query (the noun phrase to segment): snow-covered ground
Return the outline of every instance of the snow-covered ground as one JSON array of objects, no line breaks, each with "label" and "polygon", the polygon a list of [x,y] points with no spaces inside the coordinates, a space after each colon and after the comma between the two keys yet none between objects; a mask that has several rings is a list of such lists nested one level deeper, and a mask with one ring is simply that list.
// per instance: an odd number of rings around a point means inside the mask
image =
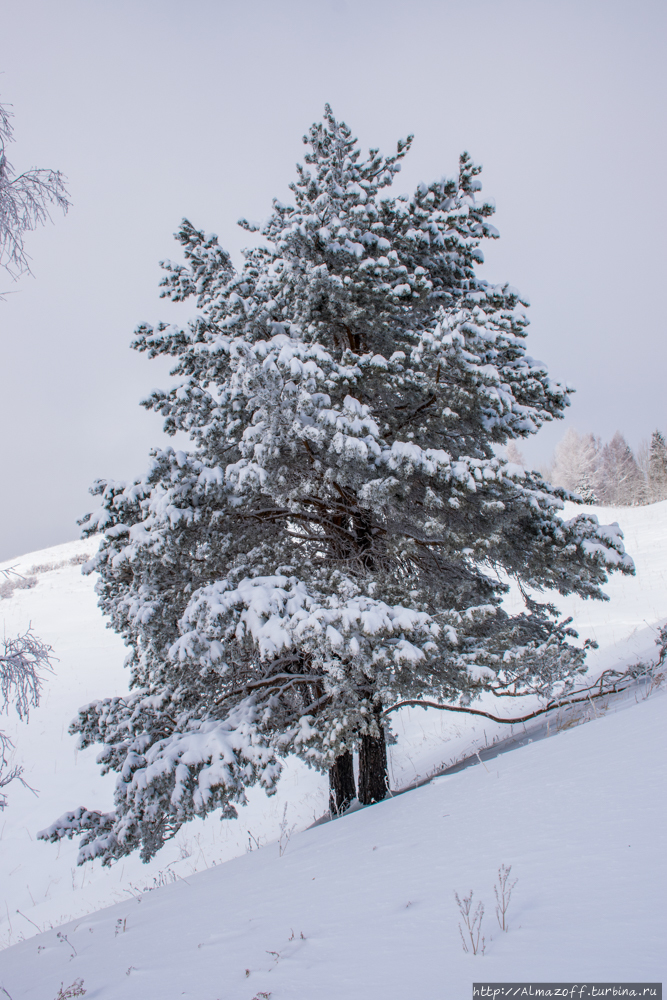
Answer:
[{"label": "snow-covered ground", "polygon": [[[66,728],[81,703],[126,690],[123,643],[103,625],[90,578],[82,577],[78,560],[96,547],[91,539],[31,554],[11,564],[37,584],[0,598],[0,618],[8,636],[32,625],[60,659],[27,726],[9,716],[2,725],[16,743],[16,759],[37,796],[15,783],[8,789],[9,805],[0,816],[1,943],[16,946],[0,953],[0,983],[13,997],[54,998],[60,985],[81,978],[95,997],[192,997],[244,1000],[269,992],[273,998],[467,998],[473,979],[660,980],[665,969],[665,696],[661,691],[645,700],[641,690],[621,703],[591,710],[585,727],[552,726],[557,737],[526,746],[330,824],[305,830],[327,807],[326,779],[298,763],[289,763],[274,799],[252,790],[238,820],[190,823],[147,867],[133,857],[105,870],[95,863],[76,868],[76,843],[50,845],[35,841],[35,832],[75,805],[109,809],[113,777],[100,778],[93,748],[79,753]],[[596,511],[603,522],[620,521],[638,576],[611,580],[608,604],[558,598],[560,608],[574,617],[582,637],[596,638],[601,647],[589,657],[593,676],[606,667],[654,657],[656,628],[667,618],[667,504],[643,508]],[[445,712],[409,710],[394,719],[398,743],[391,751],[391,778],[395,789],[425,777],[507,734],[507,727]],[[471,890],[486,902],[484,959],[462,953],[453,894]],[[495,924],[493,886],[499,865],[511,864],[518,881],[510,913],[511,932],[503,934]],[[278,840],[282,826],[296,829],[281,856]],[[61,929],[74,947],[72,951],[50,928]]]}]

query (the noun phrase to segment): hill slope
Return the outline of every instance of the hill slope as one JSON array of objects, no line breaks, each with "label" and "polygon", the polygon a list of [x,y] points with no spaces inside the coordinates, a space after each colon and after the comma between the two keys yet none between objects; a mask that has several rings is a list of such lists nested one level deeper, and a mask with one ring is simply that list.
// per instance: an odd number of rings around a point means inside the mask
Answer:
[{"label": "hill slope", "polygon": [[[0,982],[15,1000],[52,1000],[59,985],[81,978],[94,998],[153,1000],[182,996],[206,1000],[247,1000],[268,993],[273,1000],[351,1000],[441,997],[462,1000],[471,995],[471,981],[660,981],[666,969],[665,851],[666,697],[661,693],[645,702],[498,758],[491,764],[433,780],[429,785],[293,837],[282,857],[277,843],[156,891],[144,893],[64,927],[65,941],[53,930],[0,954]],[[486,955],[464,954],[458,934],[454,890],[462,897],[471,889],[485,902]],[[510,932],[500,932],[493,913],[493,886],[501,862],[518,878],[509,910]]]},{"label": "hill slope", "polygon": [[[8,635],[24,629],[31,621],[37,633],[51,644],[59,658],[54,675],[47,680],[42,705],[26,727],[10,717],[3,725],[17,743],[16,761],[24,764],[27,781],[41,792],[37,798],[27,790],[13,784],[9,790],[9,807],[0,818],[0,880],[3,887],[4,912],[0,911],[0,943],[7,945],[118,900],[130,900],[133,913],[135,895],[143,900],[141,913],[151,911],[156,898],[172,899],[186,888],[182,881],[157,894],[142,893],[141,890],[182,878],[192,881],[193,873],[236,857],[232,865],[224,865],[225,896],[233,901],[231,923],[252,953],[254,930],[248,937],[234,916],[239,900],[248,894],[257,899],[266,894],[259,911],[273,912],[273,892],[281,902],[268,925],[278,934],[281,906],[295,914],[290,925],[298,938],[301,929],[310,941],[306,927],[296,927],[298,913],[319,913],[331,928],[336,922],[348,920],[348,932],[344,926],[331,933],[331,959],[325,959],[322,951],[323,971],[329,962],[347,964],[345,934],[349,932],[354,952],[357,940],[363,940],[372,913],[365,903],[383,892],[380,885],[396,883],[409,894],[404,906],[418,913],[409,891],[411,875],[430,869],[433,876],[433,894],[425,893],[424,911],[431,914],[439,944],[419,928],[414,939],[422,968],[433,962],[440,969],[446,953],[445,969],[454,961],[460,950],[452,892],[457,889],[460,895],[471,887],[485,888],[488,924],[492,914],[494,874],[501,863],[512,864],[522,882],[525,876],[519,869],[533,860],[536,866],[536,880],[553,885],[554,902],[546,904],[540,978],[547,978],[544,956],[559,954],[548,945],[548,935],[557,934],[559,919],[571,928],[576,925],[583,941],[596,939],[594,953],[606,953],[587,919],[564,917],[566,886],[573,912],[591,913],[584,890],[562,878],[558,867],[566,863],[577,874],[582,860],[575,861],[582,849],[587,872],[599,837],[612,835],[604,830],[617,828],[622,842],[627,823],[622,791],[613,792],[615,776],[625,775],[633,809],[645,816],[657,808],[654,801],[664,797],[664,781],[656,764],[665,759],[658,742],[664,721],[662,696],[611,717],[612,705],[607,716],[576,732],[563,733],[538,752],[547,753],[539,780],[534,772],[528,781],[515,783],[511,794],[499,778],[494,792],[488,775],[504,774],[507,761],[536,759],[537,745],[442,780],[443,790],[439,784],[345,818],[343,821],[293,837],[283,858],[276,843],[262,851],[239,857],[247,850],[278,839],[281,820],[298,831],[311,823],[326,810],[326,779],[297,762],[289,762],[276,797],[268,800],[261,792],[252,791],[238,821],[221,822],[215,816],[184,828],[176,839],[162,850],[148,867],[134,857],[106,870],[92,864],[76,869],[76,844],[47,845],[34,841],[34,834],[64,811],[80,804],[108,810],[111,803],[112,777],[100,779],[94,749],[78,753],[66,726],[80,705],[96,697],[123,692],[128,681],[122,667],[124,651],[119,638],[106,629],[97,609],[91,579],[81,576],[78,562],[94,549],[94,541],[71,543],[25,557],[14,562],[17,571],[34,580],[34,587],[0,590],[0,616]],[[605,604],[585,603],[577,599],[556,599],[563,612],[573,614],[582,637],[597,638],[601,648],[589,658],[593,677],[604,668],[655,656],[655,625],[662,624],[667,613],[667,502],[637,509],[599,510],[600,521],[620,520],[625,532],[626,544],[637,565],[637,578],[612,580],[607,588],[611,601]],[[507,734],[508,727],[443,712],[403,711],[393,720],[399,743],[391,750],[390,770],[394,789],[421,779]],[[625,856],[601,849],[604,921],[608,913],[620,914],[608,900],[618,898],[620,906],[633,904],[624,920],[634,930],[643,926],[643,937],[651,954],[651,927],[665,915],[650,905],[648,886],[664,885],[664,869],[656,847],[643,852],[643,863],[629,875],[624,875]],[[297,895],[292,898],[288,883],[280,882],[280,872],[292,872],[289,878],[301,885],[301,876],[293,869],[306,857],[316,880],[332,877],[332,891],[336,885],[348,896],[353,918],[344,916],[340,893],[334,898],[324,894],[316,905]],[[608,748],[595,751],[592,743],[589,759],[595,759],[608,778],[605,791],[593,794],[594,780],[584,779],[577,739],[594,739],[582,733],[615,733]],[[491,810],[483,821],[474,809],[475,792],[460,791],[460,813],[452,814],[447,798],[432,808],[426,805],[449,789],[474,789],[481,780]],[[386,915],[379,920],[376,946],[386,941],[390,967],[396,956],[398,926]],[[15,954],[38,945],[27,943],[0,956],[0,981],[17,1000],[3,969],[15,968]],[[539,795],[533,811],[534,781],[541,797],[546,783],[558,802],[558,811],[542,815]],[[352,855],[365,858],[367,834],[388,864],[377,865],[376,851],[371,860],[353,862]],[[220,867],[195,880],[197,886],[216,885],[222,876]],[[565,831],[562,836],[574,837],[565,855],[552,844],[560,834],[547,831]],[[204,912],[208,905],[192,896],[183,921],[191,926],[191,908]],[[64,945],[53,956],[53,967],[44,962],[33,971],[59,968],[58,962],[68,957]],[[305,968],[319,967],[313,985],[328,974],[320,971],[320,957],[304,958]],[[211,996],[246,997],[245,989],[228,991],[221,986]],[[79,974],[74,959],[62,968],[62,979]],[[500,824],[507,827],[507,847],[494,840]],[[134,972],[122,984],[122,990],[109,996],[132,996],[127,990]],[[435,878],[437,871],[450,872],[449,888]],[[533,816],[533,847],[520,831],[532,829],[527,817]],[[553,864],[550,867],[541,845],[553,845]],[[268,950],[282,952],[283,938],[266,944]],[[455,814],[470,828],[446,824]],[[337,996],[331,994],[290,992],[290,996]],[[218,969],[228,960],[214,947]],[[664,827],[664,814],[652,833],[657,838]],[[629,881],[636,887],[614,890],[614,885]],[[164,924],[159,932],[163,941],[172,933]],[[406,938],[405,965],[410,966],[410,947]],[[524,964],[510,964],[515,979]],[[24,995],[47,996],[49,987]],[[583,801],[581,826],[577,825],[577,810]],[[579,829],[588,845],[569,831]],[[441,813],[450,813],[441,832]],[[379,838],[379,830],[386,828],[388,841]],[[200,935],[198,955],[207,948]],[[372,862],[379,874],[369,880]],[[503,935],[503,955],[511,936]],[[274,966],[272,983],[284,960]],[[552,758],[557,746],[570,746]],[[140,947],[150,953],[149,937]],[[181,995],[173,990],[154,996]],[[634,767],[644,775],[635,782]],[[269,989],[261,984],[247,993]],[[578,806],[570,813],[570,797]],[[454,928],[454,941],[450,940],[449,924]],[[593,823],[597,807],[599,828]],[[612,976],[611,969],[597,977]],[[437,995],[451,995],[441,988]]]}]

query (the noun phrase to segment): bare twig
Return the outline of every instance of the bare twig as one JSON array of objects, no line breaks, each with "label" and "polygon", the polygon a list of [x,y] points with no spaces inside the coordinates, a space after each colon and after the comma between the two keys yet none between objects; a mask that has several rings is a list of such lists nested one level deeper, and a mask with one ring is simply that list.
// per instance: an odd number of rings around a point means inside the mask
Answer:
[{"label": "bare twig", "polygon": [[282,857],[286,850],[292,835],[297,825],[288,826],[286,817],[287,813],[287,803],[285,803],[282,817],[279,829],[280,829],[279,848],[279,856]]},{"label": "bare twig", "polygon": [[496,899],[496,914],[501,930],[506,932],[510,929],[507,923],[507,912],[511,899],[512,892],[518,880],[516,878],[510,882],[509,879],[512,866],[506,866],[502,863],[498,871],[498,884],[494,886],[494,892]]},{"label": "bare twig", "polygon": [[71,1000],[71,998],[79,997],[85,995],[87,992],[83,985],[84,979],[78,979],[65,989],[62,982],[58,993],[55,1000]]},{"label": "bare twig", "polygon": [[72,952],[72,956],[69,957],[72,958],[78,955],[77,951],[69,940],[66,934],[59,931],[56,935],[60,943],[66,944],[71,948]]},{"label": "bare twig", "polygon": [[465,933],[460,923],[459,928],[464,952],[476,955],[480,953],[484,956],[485,950],[485,938],[480,935],[484,912],[484,905],[480,900],[473,912],[472,908],[473,890],[461,900],[456,892],[454,894],[458,908],[466,928]]},{"label": "bare twig", "polygon": [[[259,850],[261,846],[259,839],[248,830],[248,845],[247,852],[251,852],[254,848],[255,849]],[[253,848],[253,841],[255,846]]]},{"label": "bare twig", "polygon": [[36,928],[39,933],[42,933],[42,929],[30,918],[29,918],[18,909],[17,908],[16,912],[29,922]]}]

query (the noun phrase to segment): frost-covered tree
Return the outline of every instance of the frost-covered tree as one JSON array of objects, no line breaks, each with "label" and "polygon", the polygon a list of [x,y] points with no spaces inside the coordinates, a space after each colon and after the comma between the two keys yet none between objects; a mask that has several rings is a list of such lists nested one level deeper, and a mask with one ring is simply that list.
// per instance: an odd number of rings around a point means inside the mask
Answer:
[{"label": "frost-covered tree", "polygon": [[[600,599],[609,569],[632,573],[617,525],[602,527],[591,513],[560,519],[564,491],[496,455],[495,448],[534,433],[568,405],[567,394],[525,350],[527,320],[519,293],[509,285],[491,285],[476,275],[483,240],[497,236],[488,220],[493,208],[478,198],[480,169],[463,153],[457,178],[419,186],[412,198],[388,193],[411,139],[387,158],[374,149],[364,159],[350,130],[326,109],[324,122],[309,129],[305,165],[298,168],[290,205],[278,202],[238,272],[216,238],[184,221],[178,234],[186,263],[164,262],[163,295],[177,301],[194,297],[200,314],[187,326],[139,326],[133,346],[151,356],[172,356],[177,386],[153,392],[143,405],[163,415],[167,432],[188,432],[191,451],[155,450],[149,473],[133,482],[97,482],[101,506],[86,522],[85,533],[103,532],[99,550],[87,570],[99,572],[99,605],[128,645],[132,693],[87,705],[72,726],[84,746],[101,742],[101,766],[118,774],[113,813],[78,808],[40,834],[46,840],[83,833],[79,858],[109,862],[139,847],[146,860],[189,819],[219,809],[230,817],[252,783],[274,791],[284,756],[293,754],[330,774],[333,811],[341,811],[356,793],[364,804],[385,796],[387,715],[400,700],[428,698],[465,706],[484,690],[503,696],[564,691],[583,668],[585,649],[575,647],[571,629],[533,595],[544,588]],[[506,587],[498,570],[518,580],[526,596],[526,612],[511,617],[500,606]],[[352,753],[359,753],[359,789],[355,788]]]},{"label": "frost-covered tree", "polygon": [[[621,433],[617,432],[609,443],[603,446],[601,440],[592,434],[579,434],[573,429],[569,429],[556,447],[553,462],[549,470],[551,482],[575,493],[586,502],[625,506],[646,503],[648,498],[647,476],[645,471]],[[650,464],[647,453],[646,466]]]},{"label": "frost-covered tree", "polygon": [[667,499],[667,446],[664,436],[657,430],[652,433],[648,456],[648,494],[651,503]]},{"label": "frost-covered tree", "polygon": [[602,448],[597,476],[597,485],[596,492],[600,502],[616,506],[627,506],[644,503],[646,499],[646,483],[632,451],[621,432],[616,432],[611,441]]},{"label": "frost-covered tree", "polygon": [[550,470],[551,481],[555,484],[575,493],[585,501],[594,503],[597,499],[596,491],[599,481],[602,447],[600,442],[592,433],[580,435],[576,430],[570,428],[556,447],[553,464]]},{"label": "frost-covered tree", "polygon": [[25,249],[24,235],[49,219],[49,206],[54,205],[67,213],[70,204],[64,178],[60,171],[43,168],[32,168],[17,174],[7,159],[6,148],[14,139],[11,121],[12,114],[7,107],[0,105],[0,266],[15,279],[25,273],[30,273],[29,258]]},{"label": "frost-covered tree", "polygon": [[[11,705],[21,719],[28,719],[30,707],[35,707],[39,704],[43,671],[51,668],[51,647],[41,641],[29,628],[26,632],[14,638],[4,638],[0,644],[0,711],[7,711]],[[11,765],[10,756],[14,747],[11,739],[0,729],[0,790],[8,786],[11,782],[17,779],[25,784],[21,765]],[[0,792],[0,809],[4,809],[7,801],[4,792]]]},{"label": "frost-covered tree", "polygon": [[518,446],[515,441],[510,441],[506,447],[506,455],[507,459],[510,464],[516,464],[524,467],[526,463],[525,457],[522,451]]}]

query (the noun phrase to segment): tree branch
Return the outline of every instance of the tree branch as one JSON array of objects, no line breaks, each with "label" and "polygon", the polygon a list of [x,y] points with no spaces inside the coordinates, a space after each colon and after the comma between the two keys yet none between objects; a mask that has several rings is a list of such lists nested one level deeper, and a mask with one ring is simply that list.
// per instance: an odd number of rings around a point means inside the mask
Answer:
[{"label": "tree branch", "polygon": [[[561,699],[550,702],[543,707],[520,717],[504,718],[485,711],[460,706],[444,705],[436,702],[413,699],[402,701],[385,710],[381,715],[385,716],[403,707],[414,707],[431,708],[481,716],[496,722],[506,724],[513,724],[525,722],[559,708],[587,702],[626,690],[637,677],[632,674],[618,675],[627,679],[621,688],[615,684],[606,688],[595,691],[599,684],[575,692],[575,696],[582,693],[583,697],[573,697]],[[525,692],[527,696],[532,692]]]}]

